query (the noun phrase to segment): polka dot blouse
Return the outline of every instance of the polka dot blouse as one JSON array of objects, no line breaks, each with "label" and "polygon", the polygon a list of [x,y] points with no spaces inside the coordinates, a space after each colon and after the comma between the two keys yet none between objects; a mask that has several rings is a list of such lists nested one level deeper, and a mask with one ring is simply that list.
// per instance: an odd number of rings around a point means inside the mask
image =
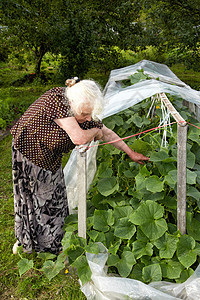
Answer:
[{"label": "polka dot blouse", "polygon": [[[58,87],[50,90],[45,93],[31,105],[15,125],[10,129],[14,139],[14,147],[19,150],[22,154],[36,165],[44,169],[49,170],[54,173],[58,170],[61,165],[62,159],[62,154],[68,152],[74,148],[75,146],[66,132],[54,122],[54,119],[69,117],[73,115],[68,101],[64,95],[65,89],[64,87]],[[95,127],[102,128],[103,125],[100,121],[96,122],[92,120],[79,124],[80,127],[85,130]]]}]

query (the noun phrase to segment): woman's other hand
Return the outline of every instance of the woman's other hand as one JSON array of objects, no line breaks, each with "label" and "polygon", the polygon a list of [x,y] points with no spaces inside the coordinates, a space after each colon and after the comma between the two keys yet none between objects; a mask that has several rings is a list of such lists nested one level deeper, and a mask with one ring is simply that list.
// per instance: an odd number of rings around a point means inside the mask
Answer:
[{"label": "woman's other hand", "polygon": [[133,161],[140,164],[144,164],[144,161],[149,161],[149,157],[147,157],[140,153],[134,152],[132,149],[129,154],[128,154],[132,161]]}]

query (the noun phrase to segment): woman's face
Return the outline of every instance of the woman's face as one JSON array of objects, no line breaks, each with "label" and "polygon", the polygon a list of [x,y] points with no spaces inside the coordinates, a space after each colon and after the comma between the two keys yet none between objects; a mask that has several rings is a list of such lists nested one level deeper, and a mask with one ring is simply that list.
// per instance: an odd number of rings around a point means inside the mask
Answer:
[{"label": "woman's face", "polygon": [[91,105],[86,103],[85,105],[84,103],[80,111],[80,113],[79,111],[76,115],[75,113],[75,119],[78,121],[76,122],[82,123],[86,121],[91,121],[91,117],[93,108],[92,109]]}]

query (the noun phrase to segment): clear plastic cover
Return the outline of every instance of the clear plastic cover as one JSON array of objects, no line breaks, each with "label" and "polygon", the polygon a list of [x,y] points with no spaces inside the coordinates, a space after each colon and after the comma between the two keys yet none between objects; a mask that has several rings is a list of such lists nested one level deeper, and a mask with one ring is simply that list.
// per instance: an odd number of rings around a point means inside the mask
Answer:
[{"label": "clear plastic cover", "polygon": [[82,292],[84,293],[88,300],[125,300],[129,299],[138,300],[173,300],[178,299],[191,300],[195,300],[200,299],[200,267],[198,267],[191,277],[186,281],[184,283],[180,284],[165,282],[155,282],[148,285],[140,281],[132,279],[112,276],[112,274],[107,274],[106,262],[108,257],[107,249],[105,248],[103,244],[99,243],[99,245],[102,251],[98,255],[89,253],[86,254],[87,260],[92,273],[91,281],[81,287]]},{"label": "clear plastic cover", "polygon": [[[105,99],[104,110],[102,115],[102,119],[109,116],[113,115],[138,103],[158,93],[167,93],[178,96],[183,99],[196,104],[200,106],[200,92],[195,90],[191,88],[183,82],[165,65],[145,60],[144,60],[136,64],[120,69],[118,69],[111,71],[109,79],[104,90],[104,101]],[[144,74],[148,75],[153,79],[141,81],[133,85],[123,88],[121,82],[127,79],[141,69],[143,69]]]}]

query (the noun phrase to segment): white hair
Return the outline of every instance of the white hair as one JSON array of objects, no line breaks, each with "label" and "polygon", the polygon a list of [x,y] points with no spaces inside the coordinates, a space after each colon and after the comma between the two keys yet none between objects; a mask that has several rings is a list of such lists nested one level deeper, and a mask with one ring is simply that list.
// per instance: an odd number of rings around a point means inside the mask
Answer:
[{"label": "white hair", "polygon": [[82,81],[78,82],[72,86],[66,88],[65,95],[68,99],[70,103],[74,114],[78,114],[82,113],[82,109],[85,104],[91,105],[92,109],[92,119],[97,120],[99,120],[97,116],[101,114],[103,107],[103,95],[101,89],[101,88],[95,81],[91,80],[80,80]]}]

